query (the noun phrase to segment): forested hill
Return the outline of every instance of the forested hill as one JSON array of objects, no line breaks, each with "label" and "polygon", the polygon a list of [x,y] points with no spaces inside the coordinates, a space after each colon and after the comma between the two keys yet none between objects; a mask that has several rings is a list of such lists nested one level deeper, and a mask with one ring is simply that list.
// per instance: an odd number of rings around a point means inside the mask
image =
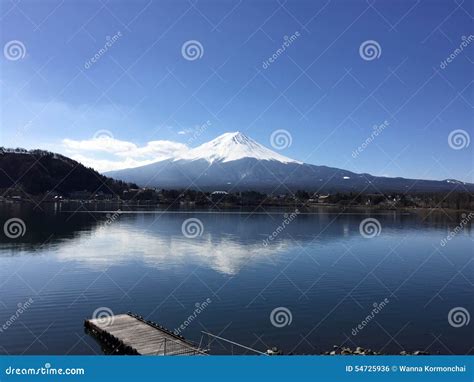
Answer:
[{"label": "forested hill", "polygon": [[32,195],[36,195],[51,192],[66,196],[78,191],[86,191],[91,193],[120,194],[125,190],[136,186],[122,181],[118,181],[100,174],[91,168],[86,167],[78,162],[62,155],[40,150],[9,149],[0,147],[0,189],[14,188]]}]

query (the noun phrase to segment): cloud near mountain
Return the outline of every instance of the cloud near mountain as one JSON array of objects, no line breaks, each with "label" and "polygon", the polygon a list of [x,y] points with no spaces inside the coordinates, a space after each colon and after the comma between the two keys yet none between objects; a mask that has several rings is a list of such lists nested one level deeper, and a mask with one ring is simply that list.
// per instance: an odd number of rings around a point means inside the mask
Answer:
[{"label": "cloud near mountain", "polygon": [[177,142],[165,140],[149,141],[143,147],[128,141],[119,140],[107,135],[85,140],[62,139],[64,154],[74,159],[101,172],[134,168],[169,159],[176,160],[194,160],[203,159],[210,163],[216,162],[228,162],[244,158],[253,158],[259,160],[271,160],[286,163],[302,163],[293,159],[286,157],[267,148],[239,132],[224,133],[215,139],[194,148],[189,147],[185,144]]},{"label": "cloud near mountain", "polygon": [[62,139],[62,145],[64,154],[85,165],[93,168],[100,172],[108,171],[126,168],[132,168],[141,166],[165,159],[173,158],[177,156],[185,155],[190,149],[187,145],[177,142],[163,140],[149,141],[145,145],[141,146],[131,142],[117,139],[110,137],[97,137],[92,139],[82,140]]}]

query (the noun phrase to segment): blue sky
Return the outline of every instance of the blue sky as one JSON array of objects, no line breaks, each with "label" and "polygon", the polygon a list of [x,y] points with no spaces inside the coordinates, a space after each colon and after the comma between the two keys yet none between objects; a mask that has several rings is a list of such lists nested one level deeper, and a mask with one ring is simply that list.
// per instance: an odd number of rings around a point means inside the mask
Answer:
[{"label": "blue sky", "polygon": [[[102,170],[144,164],[196,146],[229,131],[241,131],[270,148],[274,130],[286,130],[291,137],[291,145],[277,152],[301,161],[380,175],[438,179],[454,178],[474,183],[474,142],[466,143],[473,135],[473,47],[470,41],[459,51],[463,38],[474,34],[472,19],[474,12],[471,2],[437,1],[175,1],[7,1],[1,1],[1,43],[4,51],[1,57],[1,145],[10,147],[41,148],[63,153]],[[197,41],[198,57],[183,57],[182,48],[187,41]],[[360,46],[367,41],[375,41],[376,57],[360,55]],[[462,148],[453,149],[447,137],[456,129]],[[372,128],[386,121],[388,126],[374,138]],[[19,42],[20,56],[7,49],[13,40]],[[356,157],[351,154],[369,138],[373,138]],[[291,40],[280,54],[285,36]],[[100,54],[108,40],[110,46]],[[273,62],[267,60],[275,54]]]}]

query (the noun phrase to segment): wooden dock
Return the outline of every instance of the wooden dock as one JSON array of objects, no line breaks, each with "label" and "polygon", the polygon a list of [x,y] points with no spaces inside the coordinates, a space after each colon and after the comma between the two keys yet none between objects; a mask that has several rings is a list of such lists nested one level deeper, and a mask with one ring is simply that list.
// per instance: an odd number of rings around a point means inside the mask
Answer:
[{"label": "wooden dock", "polygon": [[109,317],[85,320],[85,326],[88,331],[112,352],[116,354],[143,355],[207,355],[206,350],[163,327],[138,315],[130,313],[110,316]]}]

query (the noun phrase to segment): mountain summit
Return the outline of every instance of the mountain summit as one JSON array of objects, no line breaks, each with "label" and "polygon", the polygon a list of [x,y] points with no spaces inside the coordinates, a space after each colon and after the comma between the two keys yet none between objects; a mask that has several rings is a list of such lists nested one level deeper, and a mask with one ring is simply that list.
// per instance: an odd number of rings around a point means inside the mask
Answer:
[{"label": "mountain summit", "polygon": [[186,189],[240,191],[252,190],[273,193],[285,193],[289,191],[302,190],[324,193],[344,192],[365,193],[396,192],[406,193],[474,190],[474,185],[451,180],[441,181],[422,180],[399,178],[378,177],[368,174],[359,174],[341,169],[302,163],[279,154],[269,149],[240,132],[226,133],[179,156],[159,161],[145,166],[108,172],[107,176],[144,186],[168,189]]},{"label": "mountain summit", "polygon": [[174,160],[205,160],[210,163],[219,162],[223,163],[246,158],[253,158],[259,160],[276,161],[284,163],[302,163],[295,160],[288,158],[273,151],[267,148],[240,132],[230,132],[222,135],[209,142],[203,144],[189,151],[185,154]]}]

